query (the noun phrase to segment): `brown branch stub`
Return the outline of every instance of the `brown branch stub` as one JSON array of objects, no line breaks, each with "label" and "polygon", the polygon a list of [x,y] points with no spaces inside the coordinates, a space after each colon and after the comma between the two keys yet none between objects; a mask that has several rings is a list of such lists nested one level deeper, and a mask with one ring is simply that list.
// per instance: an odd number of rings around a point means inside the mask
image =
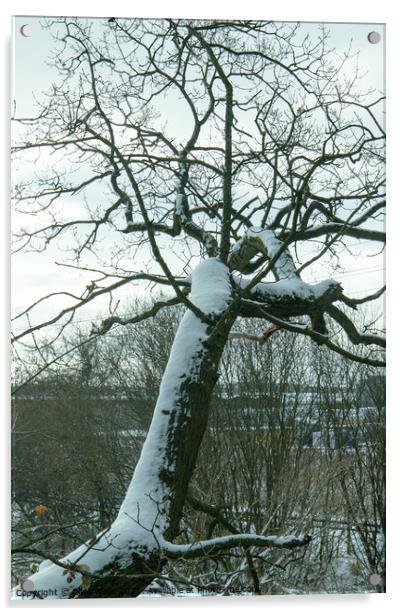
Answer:
[{"label": "brown branch stub", "polygon": [[258,341],[261,346],[265,344],[270,337],[276,332],[281,331],[283,328],[280,326],[276,325],[272,325],[272,326],[263,332]]},{"label": "brown branch stub", "polygon": [[265,330],[261,335],[257,335],[249,334],[246,332],[230,332],[228,339],[245,339],[253,341],[258,342],[260,346],[263,346],[274,333],[283,329],[281,326],[273,325]]}]

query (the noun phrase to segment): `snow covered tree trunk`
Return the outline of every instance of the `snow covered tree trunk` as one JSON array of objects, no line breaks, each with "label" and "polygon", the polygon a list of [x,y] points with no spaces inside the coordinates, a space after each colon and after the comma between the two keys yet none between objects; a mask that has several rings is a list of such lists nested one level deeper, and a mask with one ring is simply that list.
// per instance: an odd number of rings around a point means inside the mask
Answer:
[{"label": "snow covered tree trunk", "polygon": [[[215,257],[201,263],[193,272],[191,300],[206,316],[205,323],[188,309],[179,326],[163,378],[151,425],[132,479],[116,520],[109,528],[61,560],[65,568],[49,561],[42,563],[39,572],[30,577],[26,587],[46,598],[46,591],[57,591],[58,598],[79,597],[133,597],[141,593],[164,566],[164,544],[168,545],[177,536],[187,491],[207,423],[211,395],[218,376],[219,361],[231,327],[236,317],[230,282],[228,268]],[[13,590],[15,598],[21,598],[21,588]]]}]

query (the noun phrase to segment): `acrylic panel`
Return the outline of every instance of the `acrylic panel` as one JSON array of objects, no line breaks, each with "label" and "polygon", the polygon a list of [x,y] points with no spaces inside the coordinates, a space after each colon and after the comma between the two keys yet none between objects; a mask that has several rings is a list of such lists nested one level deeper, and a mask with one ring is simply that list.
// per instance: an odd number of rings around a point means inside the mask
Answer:
[{"label": "acrylic panel", "polygon": [[175,19],[15,17],[13,22],[12,183],[13,198],[12,333],[14,348],[12,382],[12,597],[16,600],[385,592],[385,369],[384,290],[385,141],[384,24]]}]

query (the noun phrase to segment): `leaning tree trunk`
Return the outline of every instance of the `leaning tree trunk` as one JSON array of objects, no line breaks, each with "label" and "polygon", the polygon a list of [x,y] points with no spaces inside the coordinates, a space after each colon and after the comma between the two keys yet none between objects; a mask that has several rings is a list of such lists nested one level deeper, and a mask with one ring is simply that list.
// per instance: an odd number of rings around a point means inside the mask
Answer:
[{"label": "leaning tree trunk", "polygon": [[[26,588],[45,597],[50,590],[56,591],[57,598],[80,597],[131,597],[139,595],[161,571],[165,561],[163,547],[171,543],[179,532],[185,498],[207,423],[211,395],[218,376],[218,365],[231,327],[236,317],[235,303],[232,299],[228,268],[214,257],[203,262],[193,271],[191,301],[208,316],[203,323],[190,309],[186,312],[179,326],[164,375],[150,428],[131,482],[117,517],[112,526],[58,562],[44,561],[37,573],[30,577]],[[13,592],[17,599],[22,593],[18,587]]]}]

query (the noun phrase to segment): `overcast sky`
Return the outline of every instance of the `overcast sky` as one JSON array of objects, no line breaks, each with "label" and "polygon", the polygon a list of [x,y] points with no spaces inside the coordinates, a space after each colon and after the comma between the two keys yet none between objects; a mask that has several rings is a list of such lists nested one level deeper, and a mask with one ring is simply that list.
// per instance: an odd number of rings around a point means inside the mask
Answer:
[{"label": "overcast sky", "polygon": [[[16,17],[14,21],[14,46],[13,93],[17,116],[21,117],[33,115],[35,108],[35,98],[40,100],[42,91],[46,90],[57,76],[47,61],[53,42],[47,30],[40,25],[40,19],[31,17]],[[85,276],[77,276],[75,272],[55,265],[56,255],[51,252],[38,254],[19,254],[13,259],[12,282],[12,292],[13,314],[18,312],[36,299],[53,291],[65,290],[76,291],[81,290]],[[330,28],[332,45],[340,56],[348,49],[351,41],[354,50],[359,52],[359,64],[366,72],[361,87],[384,91],[384,29],[383,25],[351,24],[331,24]],[[342,269],[335,277],[344,285],[346,293],[355,297],[364,295],[378,288],[383,284],[384,268],[384,256],[378,252],[378,247],[369,250],[369,242],[350,240],[352,254],[342,253],[341,257]],[[85,319],[107,311],[103,300],[82,312],[79,318]],[[314,268],[306,278],[312,282],[328,275],[332,272]],[[381,34],[381,43],[371,44],[367,38],[368,33],[374,30]],[[32,37],[23,37],[20,29],[25,24],[29,24],[32,29]],[[317,26],[305,24],[305,31],[315,32]],[[351,65],[344,70],[353,70]],[[19,176],[24,170],[18,169]]]}]

